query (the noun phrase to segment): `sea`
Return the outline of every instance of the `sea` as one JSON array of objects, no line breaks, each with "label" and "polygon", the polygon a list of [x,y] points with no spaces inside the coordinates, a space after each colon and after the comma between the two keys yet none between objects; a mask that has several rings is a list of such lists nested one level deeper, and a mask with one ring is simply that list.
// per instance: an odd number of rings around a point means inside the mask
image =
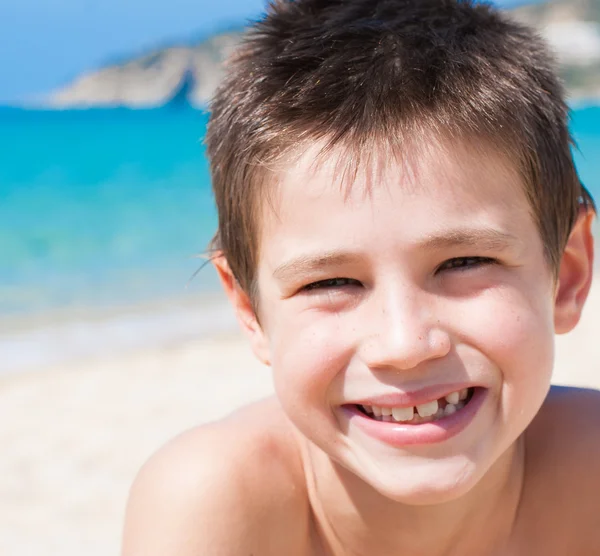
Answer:
[{"label": "sea", "polygon": [[[156,347],[234,329],[236,323],[219,290],[214,270],[203,264],[217,222],[203,140],[209,116],[203,111],[178,105],[149,110],[113,109],[68,110],[32,110],[0,107],[0,373],[68,363],[83,357],[103,357],[127,350]],[[596,199],[600,199],[600,106],[575,107],[572,114],[572,130],[577,142],[576,161],[581,178]]]}]

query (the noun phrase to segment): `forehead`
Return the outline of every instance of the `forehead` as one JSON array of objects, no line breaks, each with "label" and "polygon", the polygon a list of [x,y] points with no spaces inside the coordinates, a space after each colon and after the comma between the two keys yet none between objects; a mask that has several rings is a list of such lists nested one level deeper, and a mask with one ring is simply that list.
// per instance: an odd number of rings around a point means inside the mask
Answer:
[{"label": "forehead", "polygon": [[323,212],[322,216],[334,220],[333,210],[346,212],[384,200],[384,204],[394,203],[399,211],[404,211],[418,200],[427,202],[431,214],[442,211],[461,211],[468,207],[474,212],[483,206],[498,205],[509,211],[531,213],[518,165],[504,152],[483,141],[449,141],[430,140],[411,143],[402,149],[375,148],[358,152],[341,147],[328,151],[323,149],[323,145],[316,143],[297,153],[295,157],[280,167],[263,212],[263,229],[265,233],[275,225],[300,219],[313,221]]}]

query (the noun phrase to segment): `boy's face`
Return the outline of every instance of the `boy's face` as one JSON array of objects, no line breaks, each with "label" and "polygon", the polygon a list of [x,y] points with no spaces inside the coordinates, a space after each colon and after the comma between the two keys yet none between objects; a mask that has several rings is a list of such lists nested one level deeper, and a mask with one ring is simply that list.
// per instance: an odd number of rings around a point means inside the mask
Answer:
[{"label": "boy's face", "polygon": [[[261,240],[258,285],[263,356],[273,367],[275,385],[282,407],[301,432],[334,459],[387,496],[410,503],[429,503],[453,498],[470,489],[531,422],[548,392],[553,362],[555,284],[517,172],[498,155],[458,144],[447,148],[432,147],[411,157],[410,164],[390,164],[383,173],[372,175],[369,193],[364,178],[358,178],[349,191],[340,187],[335,158],[315,167],[314,152],[308,152],[282,176],[272,207],[265,209]],[[430,402],[467,387],[472,397],[462,410],[431,423],[383,421],[363,412],[359,406],[402,407]]]}]

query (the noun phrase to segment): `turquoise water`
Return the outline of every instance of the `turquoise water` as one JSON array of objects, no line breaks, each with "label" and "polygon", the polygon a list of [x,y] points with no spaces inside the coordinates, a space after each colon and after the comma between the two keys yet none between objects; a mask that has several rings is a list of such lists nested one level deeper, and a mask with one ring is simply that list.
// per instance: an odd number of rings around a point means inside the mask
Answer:
[{"label": "turquoise water", "polygon": [[593,196],[598,206],[600,206],[600,106],[593,106],[573,111],[571,128],[578,147],[574,154],[577,166],[581,179]]},{"label": "turquoise water", "polygon": [[[216,226],[207,165],[201,140],[206,128],[207,114],[189,109],[166,108],[157,110],[26,111],[0,108],[0,316],[74,306],[116,305],[178,295],[186,291],[186,284],[200,262],[191,256],[204,250]],[[582,179],[595,195],[600,199],[600,108],[585,108],[574,112],[573,129],[581,151],[576,156]],[[191,283],[197,291],[215,289],[215,276],[209,271],[203,273]]]},{"label": "turquoise water", "polygon": [[[159,110],[28,111],[0,109],[0,315],[69,306],[117,305],[181,293],[200,262],[191,256],[203,251],[216,226],[209,181],[208,168],[201,141],[206,127],[207,115],[199,111],[166,109]],[[196,288],[215,287],[210,271],[194,282]]]}]

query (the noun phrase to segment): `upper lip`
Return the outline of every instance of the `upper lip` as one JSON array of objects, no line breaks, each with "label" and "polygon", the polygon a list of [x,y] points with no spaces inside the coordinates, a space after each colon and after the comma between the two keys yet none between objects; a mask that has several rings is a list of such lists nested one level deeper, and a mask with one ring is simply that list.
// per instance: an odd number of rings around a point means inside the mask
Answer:
[{"label": "upper lip", "polygon": [[386,407],[410,407],[424,404],[442,398],[451,393],[464,389],[478,387],[479,385],[471,383],[458,383],[454,384],[437,385],[410,392],[406,392],[400,391],[363,398],[355,401],[347,402],[347,405],[356,405]]}]

